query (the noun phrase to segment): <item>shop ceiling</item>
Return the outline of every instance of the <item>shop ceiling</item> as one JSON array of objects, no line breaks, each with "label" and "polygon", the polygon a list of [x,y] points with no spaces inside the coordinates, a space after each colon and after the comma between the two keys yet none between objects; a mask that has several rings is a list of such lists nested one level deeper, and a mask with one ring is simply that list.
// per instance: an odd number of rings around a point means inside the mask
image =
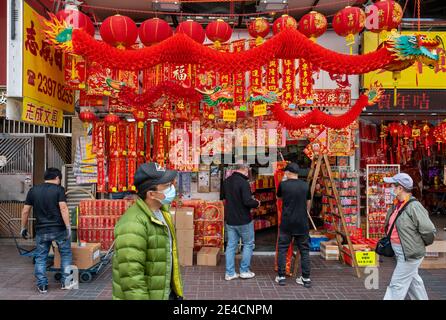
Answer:
[{"label": "shop ceiling", "polygon": [[[299,20],[305,14],[313,10],[320,12],[327,16],[329,21],[337,11],[348,5],[361,6],[368,2],[368,0],[260,0],[256,1],[246,0],[217,0],[213,3],[206,0],[117,0],[83,0],[83,11],[92,16],[97,24],[108,16],[118,13],[129,16],[137,22],[141,22],[156,15],[170,22],[174,27],[184,19],[191,18],[201,23],[206,24],[210,21],[219,17],[218,15],[223,15],[225,20],[237,27],[244,28],[248,20],[255,17],[257,13],[262,13],[272,21],[283,13],[287,13]],[[446,0],[421,0],[421,16],[425,18],[435,18],[446,22]],[[398,0],[402,7],[405,7],[404,18],[409,19],[417,17],[416,0]],[[74,0],[39,0],[45,2],[51,1],[53,7],[48,9],[55,11],[63,7],[64,3]],[[411,22],[407,22],[404,27],[410,27]],[[153,14],[157,11],[164,14]],[[250,16],[239,16],[246,14]],[[445,27],[446,23],[440,25]]]}]

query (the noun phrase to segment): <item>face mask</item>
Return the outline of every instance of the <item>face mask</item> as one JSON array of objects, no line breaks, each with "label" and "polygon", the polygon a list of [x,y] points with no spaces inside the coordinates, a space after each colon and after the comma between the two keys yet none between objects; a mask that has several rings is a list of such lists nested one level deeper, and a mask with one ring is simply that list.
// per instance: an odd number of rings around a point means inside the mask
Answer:
[{"label": "face mask", "polygon": [[174,199],[176,195],[176,191],[174,186],[172,185],[171,187],[163,191],[165,198],[161,200],[160,201],[162,205],[167,205],[171,203]]},{"label": "face mask", "polygon": [[397,197],[397,194],[395,192],[395,188],[391,188],[390,191],[390,195],[395,198]]}]

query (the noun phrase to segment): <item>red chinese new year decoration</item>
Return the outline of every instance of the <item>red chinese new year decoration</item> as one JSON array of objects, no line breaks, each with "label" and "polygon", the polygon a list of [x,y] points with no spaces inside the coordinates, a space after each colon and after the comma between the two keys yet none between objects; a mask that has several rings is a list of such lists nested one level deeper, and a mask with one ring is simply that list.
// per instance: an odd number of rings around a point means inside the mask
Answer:
[{"label": "red chinese new year decoration", "polygon": [[402,8],[397,2],[390,0],[381,0],[371,5],[376,7],[377,11],[372,9],[366,10],[367,14],[367,19],[369,16],[378,14],[379,17],[377,25],[373,20],[372,16],[371,21],[369,30],[373,32],[378,33],[384,31],[390,31],[397,28],[401,22],[403,14]]},{"label": "red chinese new year decoration", "polygon": [[359,33],[364,29],[366,16],[364,11],[358,7],[354,7],[348,6],[336,13],[333,19],[332,25],[335,32],[339,35],[345,37],[347,45],[351,49],[353,44],[355,43],[355,39],[354,35]]},{"label": "red chinese new year decoration", "polygon": [[198,64],[209,70],[213,70],[231,73],[253,70],[267,64],[274,59],[294,59],[301,58],[310,60],[315,68],[321,69],[333,74],[361,74],[380,69],[396,59],[388,49],[383,47],[367,54],[359,55],[351,55],[341,54],[325,48],[315,43],[296,30],[292,29],[286,29],[270,39],[262,45],[246,51],[235,53],[221,52],[195,42],[183,33],[178,33],[162,42],[156,45],[136,50],[119,50],[104,43],[96,40],[82,30],[73,30],[72,41],[74,53],[81,55],[87,60],[99,63],[103,68],[107,67],[126,70],[137,70],[146,69],[162,63],[170,63],[179,64],[183,63]]},{"label": "red chinese new year decoration", "polygon": [[137,94],[133,88],[125,87],[122,88],[119,94],[119,100],[124,103],[134,107],[141,108],[150,106],[156,101],[163,96],[175,99],[179,99],[180,98],[192,103],[199,103],[202,98],[202,95],[192,88],[186,88],[172,81],[164,81],[158,85],[150,88],[143,94]]},{"label": "red chinese new year decoration", "polygon": [[232,32],[232,28],[229,26],[230,25],[221,19],[217,19],[217,20],[212,22],[207,26],[205,31],[207,38],[213,42],[214,42],[216,48],[220,48],[221,44],[227,41],[231,38]]},{"label": "red chinese new year decoration", "polygon": [[369,104],[368,97],[365,95],[361,95],[354,106],[348,111],[342,115],[338,116],[334,116],[328,115],[317,109],[311,111],[303,115],[293,116],[287,113],[283,108],[279,102],[272,107],[272,111],[275,117],[286,129],[295,130],[309,127],[311,124],[316,125],[322,124],[329,128],[338,129],[344,128],[351,124],[355,120],[356,120],[364,108]]},{"label": "red chinese new year decoration", "polygon": [[327,29],[327,21],[325,16],[315,11],[311,11],[311,12],[303,16],[299,22],[299,31],[306,36],[311,39],[317,38],[323,34]]},{"label": "red chinese new year decoration", "polygon": [[138,29],[134,21],[130,18],[126,16],[119,15],[115,15],[107,18],[102,22],[100,29],[100,34],[103,41],[111,45],[121,49],[132,46],[135,42],[138,36]]},{"label": "red chinese new year decoration", "polygon": [[182,33],[186,35],[198,43],[201,44],[204,42],[205,38],[205,32],[202,26],[198,23],[192,20],[189,19],[185,21],[180,23],[177,28],[177,33]]},{"label": "red chinese new year decoration", "polygon": [[421,130],[418,126],[416,122],[415,121],[412,127],[412,137],[414,144],[414,149],[418,148],[417,147],[417,142],[420,142],[421,138]]},{"label": "red chinese new year decoration", "polygon": [[268,22],[266,19],[259,17],[258,16],[255,20],[251,21],[248,27],[248,32],[250,36],[256,39],[256,45],[260,45],[263,41],[263,37],[264,38],[268,35],[270,31],[270,27]]},{"label": "red chinese new year decoration", "polygon": [[87,123],[94,122],[96,119],[96,114],[91,111],[81,111],[79,114],[79,119],[83,122]]},{"label": "red chinese new year decoration", "polygon": [[105,123],[109,125],[115,125],[121,121],[120,117],[114,114],[107,114],[104,118]]},{"label": "red chinese new year decoration", "polygon": [[153,18],[143,21],[139,28],[139,37],[141,41],[145,46],[149,46],[160,42],[172,36],[173,32],[171,28],[168,23],[164,20],[157,18]]},{"label": "red chinese new year decoration", "polygon": [[75,29],[82,29],[86,32],[92,36],[94,36],[95,32],[94,26],[90,18],[86,15],[80,11],[76,10],[65,9],[58,12],[55,16],[61,21],[65,21],[67,24]]},{"label": "red chinese new year decoration", "polygon": [[287,29],[297,29],[298,27],[296,20],[288,15],[284,14],[279,18],[274,21],[273,26],[273,34],[277,34]]}]

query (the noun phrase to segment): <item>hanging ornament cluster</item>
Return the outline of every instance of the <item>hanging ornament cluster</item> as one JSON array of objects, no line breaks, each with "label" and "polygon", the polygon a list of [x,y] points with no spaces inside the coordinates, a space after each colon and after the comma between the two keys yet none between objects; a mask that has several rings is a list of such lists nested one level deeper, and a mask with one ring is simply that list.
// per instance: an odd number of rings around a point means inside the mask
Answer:
[{"label": "hanging ornament cluster", "polygon": [[340,36],[345,37],[347,46],[350,48],[350,54],[352,54],[352,47],[355,42],[355,35],[359,33],[364,29],[366,16],[364,11],[358,7],[354,7],[348,6],[336,13],[333,19],[332,25],[335,32]]},{"label": "hanging ornament cluster", "polygon": [[248,28],[248,32],[250,36],[256,39],[256,45],[259,45],[263,43],[265,37],[269,34],[270,30],[270,27],[268,21],[264,18],[258,17],[254,20],[249,23]]},{"label": "hanging ornament cluster", "polygon": [[92,36],[94,36],[95,32],[94,26],[90,18],[86,15],[78,10],[70,9],[66,9],[58,12],[55,16],[61,21],[65,21],[68,25],[75,29],[81,29]]}]

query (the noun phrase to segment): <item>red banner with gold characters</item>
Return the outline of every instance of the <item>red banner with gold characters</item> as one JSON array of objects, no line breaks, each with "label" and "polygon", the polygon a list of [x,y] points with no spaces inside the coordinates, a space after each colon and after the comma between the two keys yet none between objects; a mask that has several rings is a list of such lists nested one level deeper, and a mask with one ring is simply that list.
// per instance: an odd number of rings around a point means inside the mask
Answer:
[{"label": "red banner with gold characters", "polygon": [[202,91],[208,89],[206,90],[211,90],[217,86],[217,82],[216,75],[214,71],[206,71],[205,67],[198,65],[196,66],[195,87],[198,89]]},{"label": "red banner with gold characters", "polygon": [[95,121],[93,127],[93,135],[92,140],[93,144],[93,148],[92,152],[96,154],[97,157],[104,157],[105,155],[105,147],[106,143],[105,136],[106,138],[105,129],[105,125],[104,121]]},{"label": "red banner with gold characters", "polygon": [[126,137],[127,139],[127,125],[125,121],[120,121],[122,122],[118,123],[117,130],[117,145],[118,143],[117,150],[117,156],[126,156],[127,154]]},{"label": "red banner with gold characters", "polygon": [[80,56],[76,55],[66,54],[65,57],[64,78],[65,82],[65,87],[72,90],[85,89],[86,85],[86,61]]},{"label": "red banner with gold characters", "polygon": [[[236,106],[240,106],[244,104],[245,102],[245,74],[244,72],[241,72],[234,74],[234,79],[233,83],[234,87],[234,105]],[[233,52],[235,53],[240,52],[245,50],[245,40],[241,40],[233,42]]]},{"label": "red banner with gold characters", "polygon": [[283,83],[282,85],[284,93],[283,94],[283,99],[287,104],[294,103],[295,99],[295,64],[295,60],[291,60],[285,59],[287,60],[282,60],[283,71],[282,75],[282,79]]},{"label": "red banner with gold characters", "polygon": [[[251,70],[250,73],[250,89],[261,89],[262,85],[263,85],[262,80],[263,79],[262,74],[262,68],[256,68],[258,69]],[[252,49],[256,47],[256,43],[255,40],[251,40],[249,44],[250,49]]]},{"label": "red banner with gold characters", "polygon": [[[229,87],[232,82],[232,75],[229,73],[218,72],[218,85],[223,88]],[[225,52],[229,52],[230,50],[230,44],[228,43],[229,44],[224,44],[222,45],[220,50],[219,51]]]},{"label": "red banner with gold characters", "polygon": [[118,192],[123,192],[127,191],[127,171],[126,158],[121,156],[117,159],[118,161],[118,172],[117,176],[118,184]]},{"label": "red banner with gold characters", "polygon": [[191,87],[193,80],[192,65],[190,64],[182,64],[178,65],[171,65],[170,70],[169,80],[174,81],[186,87]]},{"label": "red banner with gold characters", "polygon": [[128,146],[128,157],[135,157],[136,159],[137,153],[137,146],[136,127],[136,122],[131,122],[127,123]]},{"label": "red banner with gold characters", "polygon": [[117,179],[118,173],[118,167],[119,163],[118,162],[118,158],[109,158],[108,161],[108,191],[111,192],[117,192],[118,190],[118,183]]},{"label": "red banner with gold characters", "polygon": [[130,191],[135,191],[136,189],[134,185],[134,175],[136,171],[137,167],[137,159],[133,157],[129,157],[127,161],[128,169],[128,176],[127,174],[128,181],[127,183],[129,192]]},{"label": "red banner with gold characters", "polygon": [[274,92],[278,91],[278,77],[279,67],[278,60],[274,59],[269,62],[267,68],[267,77],[266,82],[267,90],[270,91]]},{"label": "red banner with gold characters", "polygon": [[299,65],[299,104],[305,104],[307,99],[312,99],[313,95],[312,90],[313,92],[312,66],[310,62],[306,60],[300,58]]},{"label": "red banner with gold characters", "polygon": [[100,193],[106,193],[107,191],[106,187],[105,170],[105,160],[103,156],[99,157],[97,157],[97,192]]}]

